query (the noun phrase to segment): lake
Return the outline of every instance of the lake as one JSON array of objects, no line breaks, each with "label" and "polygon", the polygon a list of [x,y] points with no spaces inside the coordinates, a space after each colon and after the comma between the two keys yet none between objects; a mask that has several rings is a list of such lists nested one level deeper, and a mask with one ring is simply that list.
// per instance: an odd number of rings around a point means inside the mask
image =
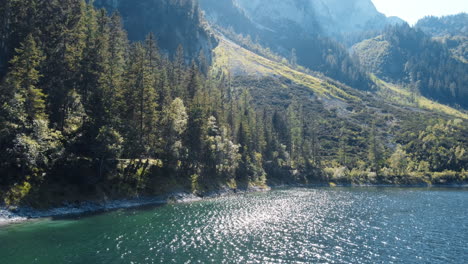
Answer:
[{"label": "lake", "polygon": [[468,190],[461,189],[415,188],[364,188],[296,188],[278,189],[263,193],[253,193],[182,204],[171,204],[157,207],[121,210],[94,215],[68,219],[46,219],[0,227],[0,263],[154,263],[466,263],[468,259]]}]

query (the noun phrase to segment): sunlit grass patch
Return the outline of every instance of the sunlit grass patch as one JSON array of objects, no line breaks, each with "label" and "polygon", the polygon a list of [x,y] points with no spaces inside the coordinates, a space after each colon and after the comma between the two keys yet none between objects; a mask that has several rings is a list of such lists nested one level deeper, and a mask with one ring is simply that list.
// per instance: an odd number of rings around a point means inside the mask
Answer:
[{"label": "sunlit grass patch", "polygon": [[400,86],[394,84],[388,83],[380,79],[375,76],[372,76],[373,81],[377,84],[385,98],[397,103],[410,106],[445,114],[451,116],[466,119],[468,119],[468,114],[459,110],[458,110],[446,105],[438,103],[425,97],[420,95],[414,94]]},{"label": "sunlit grass patch", "polygon": [[307,87],[314,91],[315,94],[328,98],[334,98],[359,102],[361,99],[328,82],[315,77],[292,68],[288,65],[273,61],[258,55],[239,46],[226,40],[222,40],[219,45],[215,50],[214,68],[221,69],[227,73],[228,71],[236,74],[266,76],[279,76],[290,80],[297,84]]}]

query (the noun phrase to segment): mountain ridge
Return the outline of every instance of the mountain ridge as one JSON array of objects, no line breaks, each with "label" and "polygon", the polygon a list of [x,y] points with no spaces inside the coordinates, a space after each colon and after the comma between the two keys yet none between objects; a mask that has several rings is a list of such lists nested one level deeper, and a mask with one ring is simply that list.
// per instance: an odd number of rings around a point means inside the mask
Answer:
[{"label": "mountain ridge", "polygon": [[460,13],[460,14],[438,17],[432,16],[428,16],[419,20],[416,24],[415,27],[420,29],[426,33],[434,37],[453,36],[458,35],[468,37],[468,13]]},{"label": "mountain ridge", "polygon": [[[247,0],[234,0],[237,4],[247,12],[253,20],[259,23],[277,20],[292,21],[301,26],[304,31],[308,33],[317,33],[316,25],[322,28],[318,33],[331,37],[344,33],[365,31],[379,29],[383,28],[386,24],[401,23],[404,21],[397,18],[388,19],[385,15],[377,11],[371,0],[336,1],[334,0],[303,0],[269,1],[257,0],[253,1]],[[268,24],[263,26],[268,28]]]},{"label": "mountain ridge", "polygon": [[417,28],[412,28],[406,25],[387,28],[380,36],[360,42],[353,47],[354,53],[359,59],[365,69],[388,81],[404,83],[409,86],[416,92],[440,102],[467,109],[468,87],[465,86],[468,82],[468,64],[464,62],[462,50],[457,57],[457,45],[465,44],[462,37],[459,44],[455,42],[455,49],[451,50],[449,45],[450,39],[441,41],[433,38]]}]

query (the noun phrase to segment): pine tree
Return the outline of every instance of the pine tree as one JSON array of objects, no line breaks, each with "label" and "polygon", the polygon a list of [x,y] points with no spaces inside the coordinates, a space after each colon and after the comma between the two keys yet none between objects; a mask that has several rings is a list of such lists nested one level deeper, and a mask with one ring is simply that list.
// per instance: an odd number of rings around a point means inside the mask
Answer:
[{"label": "pine tree", "polygon": [[63,132],[70,133],[77,130],[80,126],[83,113],[80,113],[81,103],[76,104],[77,95],[81,78],[79,71],[84,47],[85,49],[86,28],[84,23],[84,19],[86,12],[86,3],[82,0],[50,0],[50,1],[40,1],[40,22],[37,26],[41,31],[40,38],[43,45],[43,50],[46,56],[43,67],[43,73],[45,77],[42,80],[43,89],[48,95],[48,107],[53,125]]},{"label": "pine tree", "polygon": [[376,126],[374,121],[371,126],[370,134],[369,138],[368,155],[369,165],[370,163],[371,168],[374,172],[378,174],[380,170],[380,164],[382,159],[382,155],[379,144],[378,139],[377,131]]},{"label": "pine tree", "polygon": [[40,6],[39,5],[38,0],[4,0],[0,2],[0,78],[4,76],[9,62],[15,55],[15,49],[25,42],[26,37],[30,34],[37,36],[38,31],[37,24],[40,20],[39,13]]},{"label": "pine tree", "polygon": [[319,127],[317,123],[317,120],[314,118],[311,122],[310,129],[309,127],[310,142],[311,150],[311,154],[313,165],[317,167],[321,167],[320,145],[318,134],[319,134]]},{"label": "pine tree", "polygon": [[108,50],[107,67],[104,68],[108,70],[105,80],[103,81],[107,83],[107,89],[105,90],[106,106],[106,110],[113,126],[119,126],[119,117],[118,113],[120,109],[124,108],[124,72],[126,63],[128,47],[127,39],[127,35],[123,28],[121,18],[116,12],[110,17],[109,26]]},{"label": "pine tree", "polygon": [[98,37],[102,37],[103,33],[98,26],[98,15],[93,5],[94,1],[90,1],[86,7],[84,18],[83,18],[85,26],[84,35],[85,33],[85,42],[83,52],[83,57],[80,70],[81,76],[80,88],[79,91],[83,99],[83,103],[89,114],[89,109],[93,106],[90,103],[90,96],[93,91],[98,85],[102,62],[102,52],[99,48],[103,45],[98,45]]},{"label": "pine tree", "polygon": [[128,126],[130,131],[135,131],[132,137],[135,142],[131,143],[132,148],[138,147],[134,150],[141,155],[148,155],[152,146],[154,146],[155,136],[155,130],[157,123],[157,107],[156,78],[154,68],[151,64],[153,59],[150,55],[155,53],[154,46],[150,40],[144,45],[137,43],[132,47],[131,54],[131,59],[127,76],[126,99],[129,100],[127,118],[129,118]]},{"label": "pine tree", "polygon": [[41,76],[39,72],[39,66],[43,60],[43,56],[36,43],[32,35],[28,35],[24,43],[22,43],[20,48],[16,49],[17,54],[10,63],[12,65],[6,80],[6,84],[3,86],[1,98],[1,104],[10,108],[21,108],[16,110],[17,113],[24,113],[25,117],[25,120],[19,116],[14,119],[29,123],[33,122],[35,120],[47,120],[47,115],[45,111],[45,95],[38,86],[39,80]]},{"label": "pine tree", "polygon": [[172,93],[170,85],[170,81],[168,76],[167,69],[168,62],[164,61],[163,64],[164,65],[161,70],[157,86],[158,86],[159,95],[158,98],[159,110],[161,111],[163,107],[168,106],[172,101],[173,100]]},{"label": "pine tree", "polygon": [[145,44],[146,56],[145,65],[146,63],[145,70],[147,71],[149,76],[148,81],[148,90],[144,100],[144,133],[146,138],[144,144],[147,144],[150,149],[151,154],[155,155],[154,154],[156,146],[157,140],[159,136],[157,129],[158,120],[159,116],[158,109],[158,87],[159,73],[158,68],[160,64],[160,56],[156,41],[154,34],[150,33],[147,37]]},{"label": "pine tree", "polygon": [[196,164],[202,161],[204,156],[200,155],[204,150],[204,142],[207,132],[205,113],[200,105],[192,104],[189,109],[188,116],[187,131],[184,144],[188,147],[189,151],[189,158],[190,162]]},{"label": "pine tree", "polygon": [[298,100],[294,100],[290,105],[287,110],[289,130],[290,140],[289,149],[290,147],[291,156],[293,160],[298,161],[300,157],[303,143],[303,119],[302,106],[296,101]]},{"label": "pine tree", "polygon": [[49,129],[45,103],[45,95],[38,85],[41,77],[39,70],[43,57],[31,33],[16,51],[16,55],[10,62],[11,66],[4,85],[1,87],[2,95],[0,101],[1,106],[0,129],[0,140],[3,150],[0,154],[0,165],[11,173],[16,171],[15,183],[23,181],[30,185],[29,181],[42,181],[41,172],[51,166],[61,151],[60,135]]},{"label": "pine tree", "polygon": [[186,90],[184,85],[186,68],[185,60],[185,56],[184,49],[182,45],[179,45],[176,52],[174,63],[173,62],[172,78],[174,86],[173,93],[173,97],[176,97],[185,98],[186,94]]},{"label": "pine tree", "polygon": [[207,59],[203,50],[201,50],[197,59],[198,61],[198,68],[199,68],[201,73],[205,76],[209,75],[208,74],[209,68],[209,63]]},{"label": "pine tree", "polygon": [[345,129],[345,125],[342,123],[338,137],[339,144],[338,155],[338,161],[339,161],[341,165],[346,166],[348,162],[347,157],[347,151],[348,141]]},{"label": "pine tree", "polygon": [[188,77],[187,88],[186,88],[188,95],[188,99],[191,100],[195,97],[196,93],[201,89],[201,83],[198,68],[194,61],[192,64],[188,73]]}]

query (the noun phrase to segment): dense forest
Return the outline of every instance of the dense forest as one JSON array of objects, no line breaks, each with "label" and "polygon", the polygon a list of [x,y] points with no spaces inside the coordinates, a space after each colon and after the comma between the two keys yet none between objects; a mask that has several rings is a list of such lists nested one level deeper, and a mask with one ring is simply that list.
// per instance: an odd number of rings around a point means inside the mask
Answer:
[{"label": "dense forest", "polygon": [[[416,126],[410,116],[392,131],[386,129],[387,124],[396,121],[384,113],[375,115],[357,104],[353,106],[362,124],[339,117],[335,110],[326,110],[319,99],[309,100],[311,93],[298,85],[289,85],[296,91],[283,95],[284,80],[236,78],[210,64],[209,55],[201,52],[189,62],[185,50],[190,47],[178,46],[174,55],[160,51],[154,34],[149,33],[144,41],[129,41],[119,14],[98,9],[83,0],[50,1],[34,0],[6,0],[0,4],[2,15],[1,36],[2,59],[9,58],[0,85],[0,196],[7,205],[23,203],[35,206],[46,206],[65,201],[160,194],[182,189],[201,195],[226,186],[234,190],[279,183],[459,183],[467,180],[468,158],[468,128],[464,119],[453,120],[436,115]],[[335,46],[341,63],[348,63],[347,54],[340,54],[341,47]],[[336,65],[353,76],[351,65]],[[391,138],[390,132],[399,132],[398,139]],[[274,99],[264,99],[275,90]],[[270,91],[261,95],[264,88]],[[203,16],[191,14],[199,19]]]}]

